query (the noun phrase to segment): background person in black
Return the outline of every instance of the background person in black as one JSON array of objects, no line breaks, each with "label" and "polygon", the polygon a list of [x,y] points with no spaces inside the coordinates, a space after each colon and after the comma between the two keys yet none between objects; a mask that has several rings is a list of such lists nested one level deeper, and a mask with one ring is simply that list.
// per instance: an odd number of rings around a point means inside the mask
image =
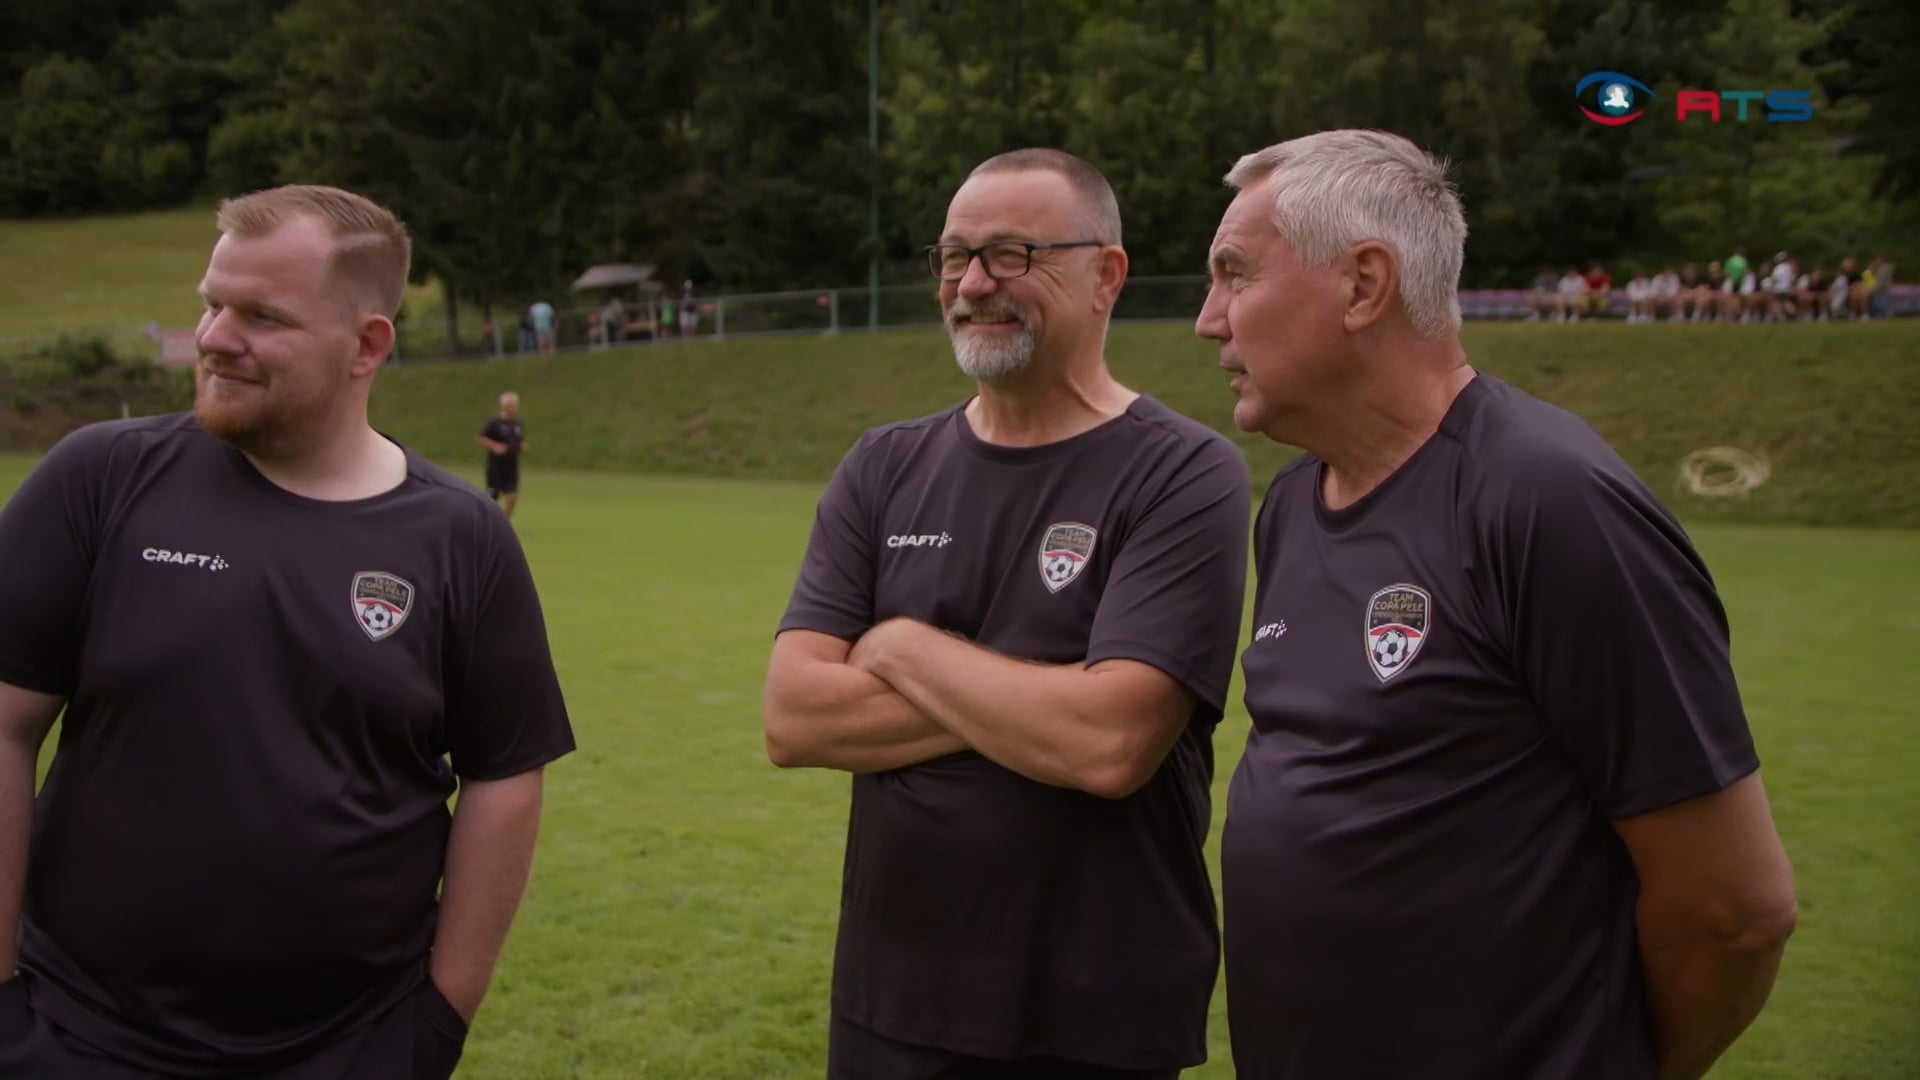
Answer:
[{"label": "background person in black", "polygon": [[1126,273],[1118,210],[1105,179],[1081,160],[1055,151],[1017,151],[982,163],[952,198],[944,234],[931,255],[959,367],[977,381],[978,396],[934,415],[868,431],[844,459],[822,498],[796,587],[774,643],[765,696],[766,745],[776,764],[840,768],[855,774],[833,985],[828,1075],[849,1078],[1170,1076],[1205,1059],[1205,1019],[1218,971],[1216,912],[1202,847],[1210,824],[1211,738],[1229,681],[1242,609],[1251,477],[1230,441],[1113,380],[1103,360],[1104,331]]},{"label": "background person in black", "polygon": [[1233,376],[1236,425],[1308,450],[1275,478],[1255,525],[1255,630],[1243,658],[1252,732],[1231,784],[1221,860],[1229,1021],[1238,1075],[1255,1080],[1338,1077],[1677,1080],[1700,1077],[1763,1007],[1796,915],[1790,868],[1775,832],[1729,659],[1727,623],[1708,572],[1677,523],[1585,423],[1468,367],[1458,336],[1457,286],[1467,225],[1443,167],[1396,135],[1348,131],[1311,135],[1244,157],[1227,176],[1238,191],[1213,240],[1211,289],[1197,325]]},{"label": "background person in black", "polygon": [[509,519],[517,505],[520,455],[524,452],[526,443],[523,425],[519,418],[519,399],[517,393],[507,392],[499,397],[499,414],[484,423],[475,441],[489,452],[485,467],[485,479],[488,495],[500,503]]},{"label": "background person in black", "polygon": [[[133,1077],[438,1078],[451,1074],[518,905],[536,841],[543,765],[574,747],[529,569],[506,521],[472,488],[378,434],[366,423],[369,383],[390,349],[410,251],[404,228],[375,204],[336,189],[291,187],[225,202],[205,278],[194,413],[89,425],[47,454],[0,514],[0,948],[10,980],[0,985],[0,1076],[128,1080]],[[58,752],[35,805],[35,753],[65,702]]]}]

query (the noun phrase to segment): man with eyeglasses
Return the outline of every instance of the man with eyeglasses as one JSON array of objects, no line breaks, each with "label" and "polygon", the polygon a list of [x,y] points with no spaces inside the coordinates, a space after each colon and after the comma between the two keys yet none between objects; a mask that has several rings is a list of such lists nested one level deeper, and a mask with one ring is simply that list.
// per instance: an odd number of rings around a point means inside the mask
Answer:
[{"label": "man with eyeglasses", "polygon": [[1211,740],[1231,678],[1243,601],[1252,482],[1244,458],[1226,438],[1114,380],[1104,361],[1105,329],[1128,270],[1117,205],[1107,181],[1086,162],[1060,151],[1028,148],[981,163],[952,198],[942,238],[928,249],[957,363],[978,393],[934,415],[868,430],[844,458],[821,499],[795,589],[773,645],[763,707],[768,754],[777,765],[836,768],[854,773],[829,1035],[829,1077],[1170,1077],[1205,1060],[1205,1022],[1219,964],[1215,904],[1202,850],[1210,822]]}]

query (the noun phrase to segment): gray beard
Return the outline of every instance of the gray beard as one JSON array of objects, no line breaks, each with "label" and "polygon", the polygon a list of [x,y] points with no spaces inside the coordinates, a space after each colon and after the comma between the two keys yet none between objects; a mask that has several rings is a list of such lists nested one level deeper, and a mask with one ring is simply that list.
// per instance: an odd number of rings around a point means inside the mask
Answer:
[{"label": "gray beard", "polygon": [[1023,373],[1032,363],[1035,347],[1032,331],[1023,322],[1019,334],[1007,339],[991,339],[969,332],[964,323],[949,329],[956,364],[965,375],[980,381],[996,381]]}]

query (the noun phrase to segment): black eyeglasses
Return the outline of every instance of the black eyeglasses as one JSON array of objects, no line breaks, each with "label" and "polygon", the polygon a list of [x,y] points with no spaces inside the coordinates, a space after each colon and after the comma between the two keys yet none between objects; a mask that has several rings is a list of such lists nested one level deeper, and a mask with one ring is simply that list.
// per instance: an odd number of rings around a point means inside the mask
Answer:
[{"label": "black eyeglasses", "polygon": [[1001,241],[970,248],[962,245],[934,244],[927,247],[930,269],[937,278],[946,281],[958,280],[964,276],[975,258],[979,257],[986,272],[993,279],[1002,280],[1024,276],[1031,268],[1032,253],[1037,250],[1071,248],[1089,246],[1103,246],[1103,242],[1095,239],[1066,242],[1034,243],[1014,241]]}]

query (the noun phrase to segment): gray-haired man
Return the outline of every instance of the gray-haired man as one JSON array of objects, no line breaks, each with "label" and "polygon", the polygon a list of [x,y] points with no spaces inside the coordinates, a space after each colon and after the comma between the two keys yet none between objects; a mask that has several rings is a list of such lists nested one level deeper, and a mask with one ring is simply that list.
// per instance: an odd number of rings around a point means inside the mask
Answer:
[{"label": "gray-haired man", "polygon": [[1244,1078],[1693,1078],[1701,1075],[1763,1007],[1796,914],[1790,868],[1775,832],[1729,658],[1727,622],[1708,571],[1677,522],[1585,423],[1467,365],[1456,295],[1467,225],[1443,166],[1402,138],[1379,132],[1332,130],[1246,155],[1226,177],[1237,192],[1211,248],[1211,289],[1197,325],[1233,376],[1236,425],[1308,451],[1276,476],[1255,523],[1255,631],[1242,657],[1252,732],[1230,788],[1221,860],[1229,1021],[1237,1070]]}]

